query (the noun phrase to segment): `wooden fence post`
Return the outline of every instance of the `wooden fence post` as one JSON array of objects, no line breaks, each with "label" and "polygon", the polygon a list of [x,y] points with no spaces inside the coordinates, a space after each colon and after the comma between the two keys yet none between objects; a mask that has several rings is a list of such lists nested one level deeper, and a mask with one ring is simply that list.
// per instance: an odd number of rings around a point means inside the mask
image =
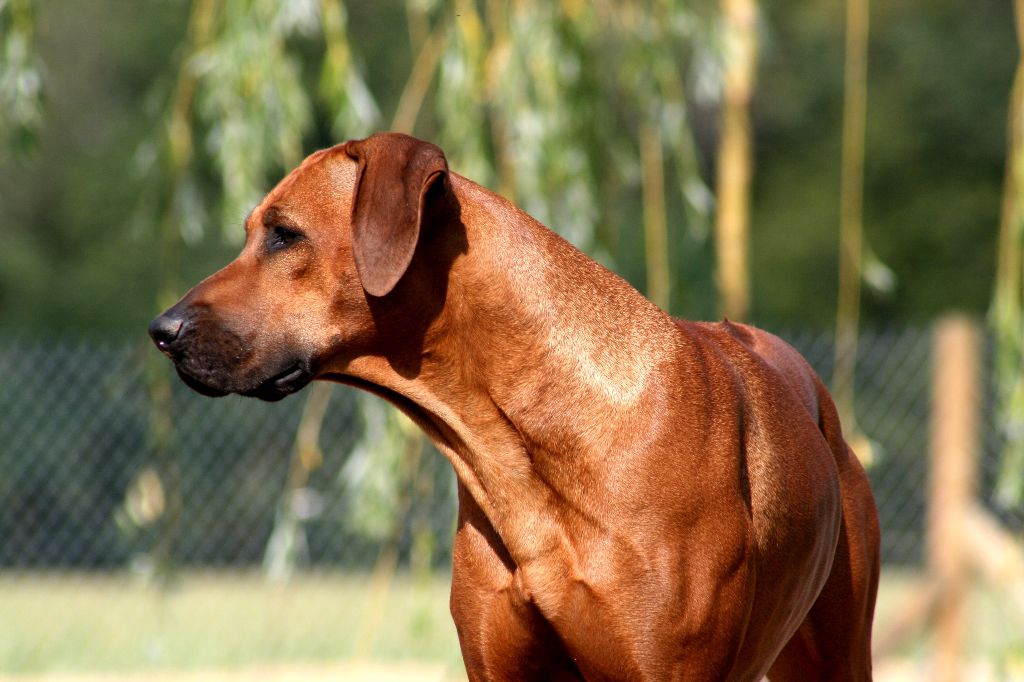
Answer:
[{"label": "wooden fence post", "polygon": [[967,520],[974,506],[978,452],[979,417],[981,397],[981,336],[976,324],[964,315],[950,315],[936,322],[934,336],[932,414],[927,544],[929,566],[937,580],[937,600],[935,606],[935,638],[934,679],[940,682],[956,682],[962,679],[966,628],[966,611],[970,579],[970,560],[965,533]]}]

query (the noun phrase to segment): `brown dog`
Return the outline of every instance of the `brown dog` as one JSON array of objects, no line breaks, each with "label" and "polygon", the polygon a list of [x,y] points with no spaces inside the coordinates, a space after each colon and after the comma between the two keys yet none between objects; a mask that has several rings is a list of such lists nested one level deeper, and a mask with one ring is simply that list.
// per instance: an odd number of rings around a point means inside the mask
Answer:
[{"label": "brown dog", "polygon": [[673,320],[627,284],[506,201],[448,169],[442,150],[404,135],[383,134],[314,153],[276,187],[246,220],[247,243],[236,260],[198,285],[150,325],[150,334],[187,384],[208,396],[233,392],[274,401],[319,378],[358,386],[390,400],[417,422],[450,461],[458,477],[460,508],[455,542],[451,606],[470,680],[819,680],[870,680],[870,635],[879,568],[877,515],[865,473],[843,439],[834,406],[821,382],[795,350],[767,332],[731,323],[692,323]]}]

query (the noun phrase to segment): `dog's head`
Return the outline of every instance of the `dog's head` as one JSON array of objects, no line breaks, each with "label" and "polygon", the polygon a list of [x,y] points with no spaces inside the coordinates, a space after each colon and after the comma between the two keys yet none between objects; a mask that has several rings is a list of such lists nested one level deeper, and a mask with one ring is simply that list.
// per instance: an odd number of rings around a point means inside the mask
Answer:
[{"label": "dog's head", "polygon": [[397,295],[419,299],[415,317],[421,333],[423,314],[437,313],[437,286],[426,292],[422,281],[411,283],[414,258],[423,248],[431,225],[445,221],[453,206],[446,160],[440,148],[407,136],[387,133],[344,144],[312,154],[273,189],[245,220],[246,242],[239,256],[223,269],[204,280],[150,324],[149,333],[159,349],[171,359],[184,382],[201,393],[213,396],[236,393],[275,401],[297,391],[331,365],[344,364],[345,359],[371,352],[386,353],[387,341],[380,336],[398,324],[387,303]]}]

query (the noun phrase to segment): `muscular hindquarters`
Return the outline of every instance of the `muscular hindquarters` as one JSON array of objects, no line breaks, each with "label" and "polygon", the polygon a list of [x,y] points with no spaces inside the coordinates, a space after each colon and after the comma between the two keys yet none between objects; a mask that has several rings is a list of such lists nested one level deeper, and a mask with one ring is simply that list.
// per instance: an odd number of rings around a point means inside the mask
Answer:
[{"label": "muscular hindquarters", "polygon": [[879,579],[880,535],[877,516],[867,476],[853,452],[842,441],[837,419],[832,409],[823,424],[838,453],[843,509],[841,532],[832,569],[825,586],[798,632],[787,645],[769,672],[769,678],[774,682],[790,680],[871,680],[871,629]]},{"label": "muscular hindquarters", "polygon": [[820,431],[836,464],[841,495],[842,517],[833,563],[825,585],[799,629],[786,646],[769,672],[769,678],[775,682],[786,680],[871,680],[871,629],[879,577],[880,535],[877,514],[868,479],[860,463],[845,441],[836,409],[825,387],[804,360],[789,346],[773,335],[751,328],[743,328],[749,333],[753,348],[779,369],[812,416],[816,417]]}]

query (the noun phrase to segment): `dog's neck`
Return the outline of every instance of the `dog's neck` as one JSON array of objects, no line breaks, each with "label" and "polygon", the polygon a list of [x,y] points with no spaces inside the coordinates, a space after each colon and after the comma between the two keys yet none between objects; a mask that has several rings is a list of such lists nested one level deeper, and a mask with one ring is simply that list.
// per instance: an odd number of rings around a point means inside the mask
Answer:
[{"label": "dog's neck", "polygon": [[609,453],[631,449],[624,437],[645,439],[643,417],[661,396],[651,389],[674,350],[678,338],[673,321],[619,277],[605,269],[509,203],[455,175],[453,185],[460,199],[468,249],[453,265],[443,312],[426,335],[421,366],[415,376],[404,376],[379,356],[354,360],[348,372],[386,390],[379,392],[398,404],[419,423],[451,461],[461,481],[490,520],[518,562],[547,551],[562,536],[547,512],[550,503],[572,493],[582,519],[594,515],[586,508],[589,487],[607,486],[606,472],[593,470],[595,463],[609,462]]},{"label": "dog's neck", "polygon": [[666,355],[666,346],[675,340],[673,321],[621,278],[607,270],[511,204],[464,180],[462,192],[486,195],[464,203],[477,213],[462,217],[468,228],[469,251],[452,282],[459,290],[452,292],[463,304],[454,313],[464,318],[461,322],[476,349],[487,342],[478,358],[491,396],[516,423],[526,427],[537,407],[537,391],[555,389],[558,393],[545,396],[544,409],[562,409],[566,421],[588,430],[586,406],[599,407],[603,416],[634,408],[643,396],[650,377]]}]

